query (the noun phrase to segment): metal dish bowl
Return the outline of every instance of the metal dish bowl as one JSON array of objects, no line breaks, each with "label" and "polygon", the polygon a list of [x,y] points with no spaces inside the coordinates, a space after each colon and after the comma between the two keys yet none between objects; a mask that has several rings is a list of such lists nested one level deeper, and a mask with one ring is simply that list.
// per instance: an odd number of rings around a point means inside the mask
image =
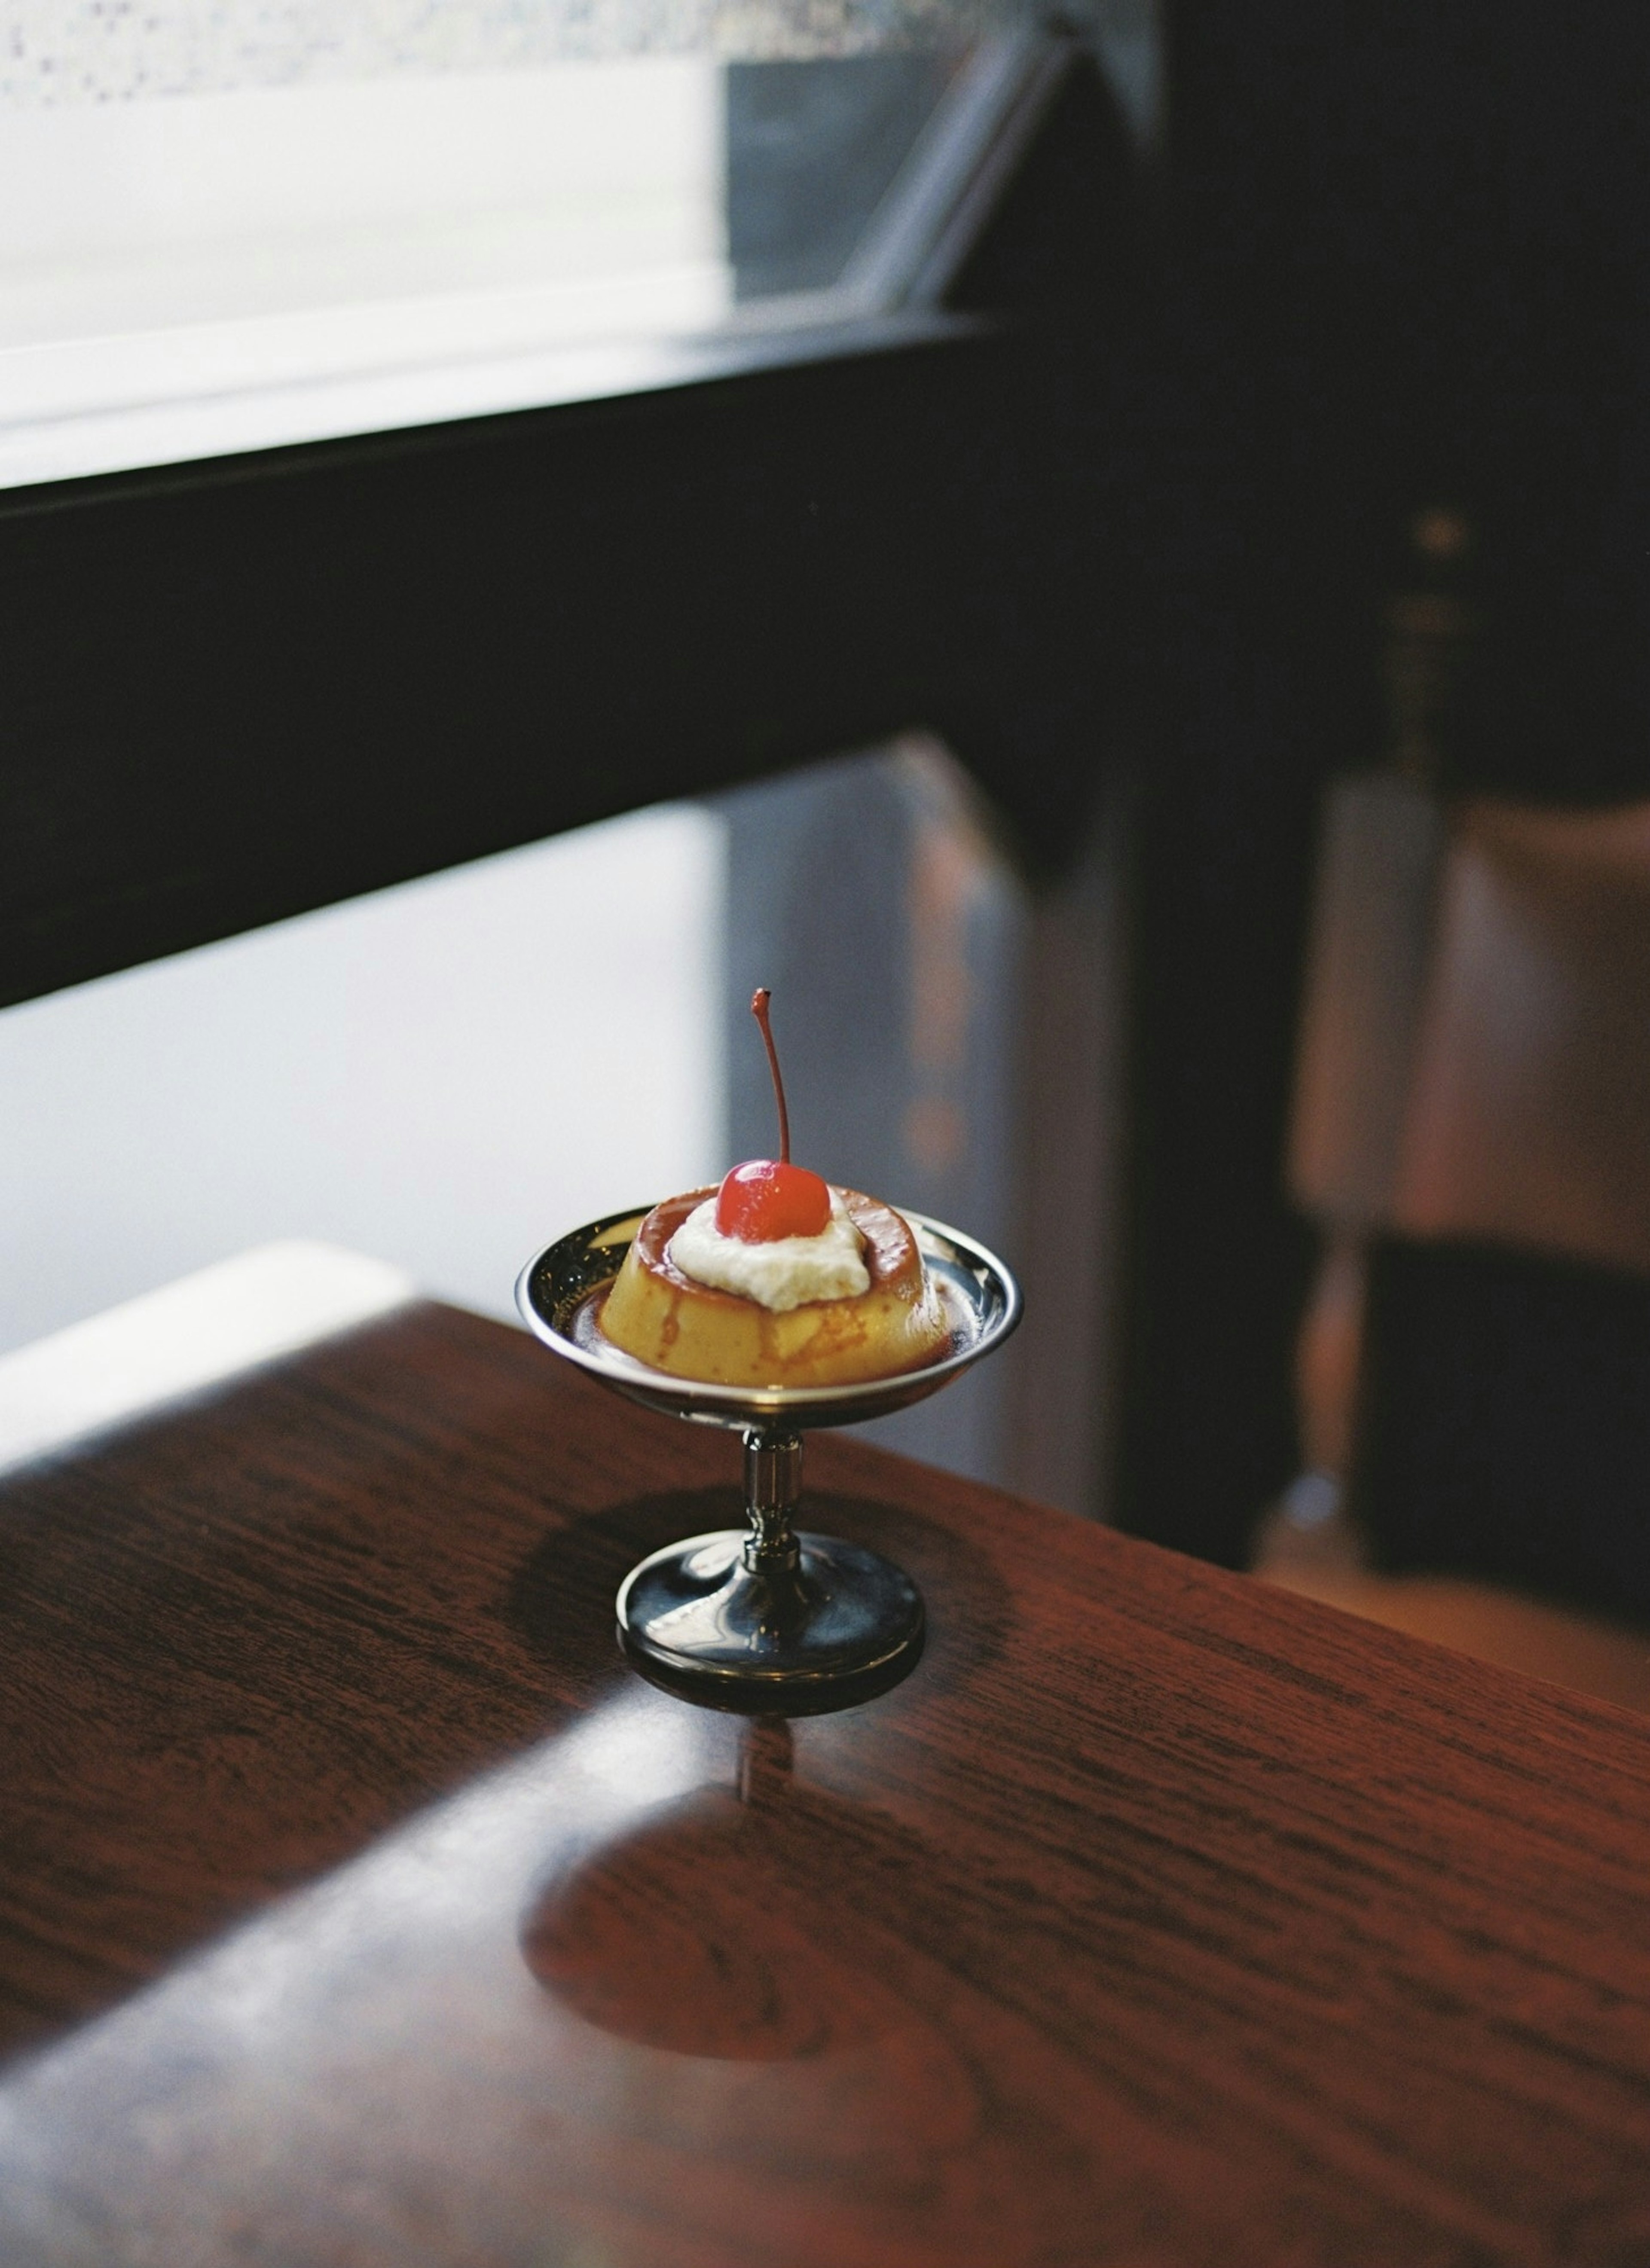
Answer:
[{"label": "metal dish bowl", "polygon": [[917,1212],[902,1211],[953,1320],[952,1351],[937,1362],[884,1379],[817,1388],[755,1388],[696,1382],[657,1370],[624,1353],[601,1335],[594,1322],[600,1294],[615,1278],[649,1207],[612,1215],[573,1231],[542,1251],[523,1270],[517,1286],[517,1305],[532,1330],[561,1356],[651,1409],[698,1423],[784,1432],[863,1422],[909,1406],[939,1390],[1008,1337],[1020,1320],[1022,1297],[1006,1266],[978,1241]]}]

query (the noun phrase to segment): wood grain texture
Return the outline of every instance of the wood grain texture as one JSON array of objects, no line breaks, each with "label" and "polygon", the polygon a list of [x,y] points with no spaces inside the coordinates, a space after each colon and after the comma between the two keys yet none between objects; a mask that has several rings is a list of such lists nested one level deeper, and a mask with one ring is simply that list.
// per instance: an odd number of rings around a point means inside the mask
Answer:
[{"label": "wood grain texture", "polygon": [[639,1552],[733,1511],[733,1445],[631,1410],[497,1325],[428,1306],[308,1351],[201,1403],[14,1477],[0,1492],[0,2006],[15,2058],[0,2077],[0,2254],[8,2263],[556,2264],[577,2268],[1010,2268],[1038,2264],[1650,2262],[1650,1726],[1616,1712],[854,1444],[813,1445],[814,1521],[889,1550],[924,1586],[932,1638],[906,1684],[843,1715],[752,1728],[644,1687],[613,1650],[611,1593]]}]

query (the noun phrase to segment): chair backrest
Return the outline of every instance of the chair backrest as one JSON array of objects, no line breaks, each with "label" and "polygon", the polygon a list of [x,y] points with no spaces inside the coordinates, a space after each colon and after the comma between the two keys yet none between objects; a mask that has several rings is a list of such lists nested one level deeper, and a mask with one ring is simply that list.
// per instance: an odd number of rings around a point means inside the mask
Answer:
[{"label": "chair backrest", "polygon": [[1481,802],[1458,814],[1447,856],[1427,995],[1404,1113],[1404,1134],[1392,1206],[1392,1226],[1414,1238],[1456,1237],[1600,1263],[1650,1276],[1650,803],[1596,813],[1544,812]]},{"label": "chair backrest", "polygon": [[1477,802],[1445,814],[1416,790],[1391,782],[1348,788],[1332,811],[1307,990],[1290,1168],[1295,1197],[1328,1232],[1329,1257],[1302,1335],[1301,1385],[1307,1454],[1340,1468],[1372,1550],[1387,1566],[1447,1568],[1531,1584],[1617,1610],[1650,1611],[1650,804],[1581,814]]}]

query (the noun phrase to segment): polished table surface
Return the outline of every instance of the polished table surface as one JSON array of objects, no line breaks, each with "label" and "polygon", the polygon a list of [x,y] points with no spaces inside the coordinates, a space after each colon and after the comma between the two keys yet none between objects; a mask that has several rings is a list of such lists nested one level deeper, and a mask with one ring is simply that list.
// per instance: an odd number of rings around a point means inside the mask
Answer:
[{"label": "polished table surface", "polygon": [[838,1438],[810,1446],[814,1522],[888,1549],[924,1586],[932,1625],[925,1658],[899,1689],[840,1715],[751,1724],[657,1694],[615,1653],[613,1590],[645,1550],[737,1517],[736,1444],[611,1399],[512,1330],[435,1304],[409,1304],[98,1437],[20,1464],[0,1484],[0,2261],[18,2264],[463,2264],[463,2268],[1020,2268],[1020,2264],[1650,2263],[1650,1724]]}]

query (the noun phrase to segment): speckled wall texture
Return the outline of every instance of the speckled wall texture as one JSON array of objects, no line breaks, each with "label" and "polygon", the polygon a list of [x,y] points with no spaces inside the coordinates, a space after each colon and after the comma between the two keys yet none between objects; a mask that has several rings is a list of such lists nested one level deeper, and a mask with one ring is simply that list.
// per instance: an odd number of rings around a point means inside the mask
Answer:
[{"label": "speckled wall texture", "polygon": [[565,60],[650,53],[701,53],[729,57],[853,54],[912,40],[956,40],[1014,13],[1014,0],[9,0],[0,16],[0,107],[74,104],[392,75],[534,68]]}]

